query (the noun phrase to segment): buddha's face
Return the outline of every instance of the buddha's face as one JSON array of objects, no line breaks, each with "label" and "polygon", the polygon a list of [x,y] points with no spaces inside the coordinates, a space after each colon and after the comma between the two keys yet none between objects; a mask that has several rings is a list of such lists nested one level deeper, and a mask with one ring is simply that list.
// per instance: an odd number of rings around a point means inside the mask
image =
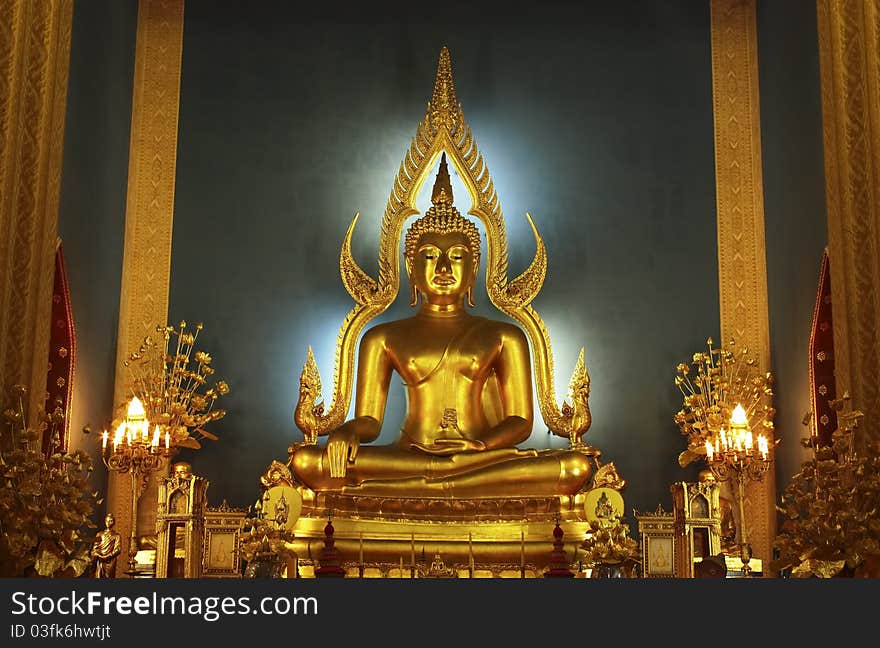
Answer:
[{"label": "buddha's face", "polygon": [[115,525],[115,519],[113,515],[108,513],[105,517],[105,527],[108,529],[112,529]]},{"label": "buddha's face", "polygon": [[428,304],[440,306],[460,304],[475,280],[477,266],[477,258],[470,246],[468,238],[464,233],[452,232],[444,234],[429,232],[420,236],[414,257],[406,259],[407,271],[416,288]]},{"label": "buddha's face", "polygon": [[702,470],[698,475],[698,480],[700,483],[711,484],[716,484],[717,482],[715,475],[709,470]]},{"label": "buddha's face", "polygon": [[173,472],[174,476],[180,479],[188,479],[192,476],[190,464],[184,462],[180,462],[173,465]]}]

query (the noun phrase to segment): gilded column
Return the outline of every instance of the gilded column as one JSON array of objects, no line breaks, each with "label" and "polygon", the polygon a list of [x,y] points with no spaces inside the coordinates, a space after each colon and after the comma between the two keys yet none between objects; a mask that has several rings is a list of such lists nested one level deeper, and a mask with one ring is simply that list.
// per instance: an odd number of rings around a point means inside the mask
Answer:
[{"label": "gilded column", "polygon": [[[710,0],[714,122],[721,336],[724,343],[734,340],[738,349],[747,348],[765,372],[770,368],[769,326],[762,176],[755,0]],[[775,537],[775,481],[772,469],[761,482],[751,484],[747,490],[745,515],[749,538],[755,556],[767,563],[772,557],[772,544]]]},{"label": "gilded column", "polygon": [[[123,365],[127,355],[138,348],[145,337],[155,333],[155,326],[167,324],[170,271],[183,27],[184,0],[140,0],[138,12],[128,180],[114,399],[116,408],[122,408],[128,399],[128,373]],[[131,508],[128,477],[113,474],[108,489],[108,507],[116,513],[118,531],[125,538],[130,532]],[[147,492],[142,499],[143,511],[152,511],[152,515],[138,515],[139,534],[152,534],[155,514],[154,493]]]},{"label": "gilded column", "polygon": [[72,0],[0,0],[0,402],[6,403],[12,384],[24,384],[30,387],[29,411],[33,412],[44,403],[47,370],[62,155],[72,19]]},{"label": "gilded column", "polygon": [[852,396],[853,407],[866,413],[857,431],[859,441],[880,440],[880,302],[880,137],[880,0],[817,0],[817,21],[819,43],[830,267],[834,313],[835,374],[838,394],[848,391]]}]

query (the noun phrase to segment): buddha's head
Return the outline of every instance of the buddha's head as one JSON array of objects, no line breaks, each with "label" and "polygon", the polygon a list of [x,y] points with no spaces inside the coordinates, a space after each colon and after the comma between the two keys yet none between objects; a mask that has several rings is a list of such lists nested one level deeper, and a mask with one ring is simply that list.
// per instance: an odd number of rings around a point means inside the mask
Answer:
[{"label": "buddha's head", "polygon": [[112,513],[108,513],[105,517],[105,526],[108,530],[112,530],[115,525],[115,518]]},{"label": "buddha's head", "polygon": [[411,305],[416,306],[418,293],[429,304],[440,306],[460,305],[466,296],[469,304],[473,305],[471,292],[479,266],[480,244],[479,232],[471,221],[463,217],[453,205],[453,196],[444,153],[432,194],[432,206],[423,217],[416,220],[407,231],[405,241],[405,266],[411,282]]}]

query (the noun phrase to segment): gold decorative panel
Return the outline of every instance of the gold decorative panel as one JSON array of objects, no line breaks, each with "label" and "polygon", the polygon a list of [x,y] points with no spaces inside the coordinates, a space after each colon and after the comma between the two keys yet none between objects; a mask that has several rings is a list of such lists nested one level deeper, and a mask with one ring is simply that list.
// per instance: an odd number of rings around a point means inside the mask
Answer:
[{"label": "gold decorative panel", "polygon": [[854,406],[866,414],[857,431],[859,443],[880,438],[880,341],[877,334],[880,329],[880,163],[880,0],[818,0],[817,7],[820,64],[829,249],[834,322],[835,375],[838,395],[850,391]]},{"label": "gold decorative panel", "polygon": [[[724,341],[735,340],[738,349],[747,347],[765,372],[770,368],[769,326],[763,200],[755,0],[711,0],[710,4],[718,242],[721,335]],[[775,480],[771,471],[763,481],[750,485],[747,490],[746,516],[755,556],[769,560],[775,535]]]},{"label": "gold decorative panel", "polygon": [[32,412],[44,402],[47,370],[61,169],[72,20],[72,0],[0,0],[0,392],[5,400],[11,385],[22,384],[30,386],[29,408]]},{"label": "gold decorative panel", "polygon": [[[127,399],[127,373],[123,365],[126,356],[143,342],[143,338],[155,332],[156,324],[167,324],[171,253],[183,24],[184,0],[140,0],[138,10],[129,166],[114,398],[114,407],[121,408]],[[125,538],[129,533],[130,507],[127,477],[112,475],[108,491],[108,505],[117,516],[119,531]],[[142,510],[153,514],[137,516],[141,533],[151,533],[155,512],[156,485],[151,483],[141,499]]]}]

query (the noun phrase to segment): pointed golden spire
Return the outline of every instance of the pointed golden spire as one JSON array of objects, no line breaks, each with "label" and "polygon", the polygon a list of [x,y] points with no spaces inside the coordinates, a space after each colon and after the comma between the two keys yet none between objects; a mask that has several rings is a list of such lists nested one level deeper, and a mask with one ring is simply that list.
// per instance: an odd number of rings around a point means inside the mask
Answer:
[{"label": "pointed golden spire", "polygon": [[434,186],[432,192],[432,204],[437,205],[444,203],[451,205],[453,202],[453,196],[450,178],[446,161],[445,151],[442,156]]},{"label": "pointed golden spire", "polygon": [[441,49],[432,99],[429,106],[430,121],[432,128],[436,131],[442,126],[451,132],[457,124],[458,118],[458,103],[456,98],[452,74],[451,58],[448,50],[445,46]]}]

